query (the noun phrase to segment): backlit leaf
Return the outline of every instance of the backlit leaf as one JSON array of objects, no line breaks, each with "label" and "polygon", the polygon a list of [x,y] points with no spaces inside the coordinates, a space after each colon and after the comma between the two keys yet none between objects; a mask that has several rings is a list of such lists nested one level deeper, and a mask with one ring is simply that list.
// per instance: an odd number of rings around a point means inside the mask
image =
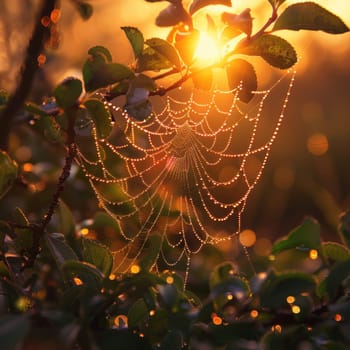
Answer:
[{"label": "backlit leaf", "polygon": [[108,137],[112,129],[111,123],[112,121],[111,115],[109,111],[101,101],[97,99],[90,99],[86,101],[85,100],[84,104],[88,111],[91,118],[94,122],[96,129],[98,137],[102,139]]},{"label": "backlit leaf", "polygon": [[305,220],[302,224],[295,229],[285,238],[278,241],[273,245],[272,249],[272,253],[275,254],[284,250],[289,249],[301,248],[312,249],[319,249],[321,243],[320,234],[320,227],[318,223],[314,220],[309,218]]},{"label": "backlit leaf", "polygon": [[198,45],[200,37],[200,33],[198,30],[194,29],[188,32],[179,32],[175,34],[175,42],[174,44],[180,55],[183,61],[188,65],[192,63],[194,55]]},{"label": "backlit leaf", "polygon": [[134,27],[121,27],[121,28],[125,33],[132,47],[134,54],[135,58],[137,58],[142,54],[143,50],[144,42],[144,38],[142,32],[138,29]]},{"label": "backlit leaf", "polygon": [[294,4],[286,8],[282,14],[278,18],[272,30],[279,30],[283,29],[292,30],[312,30],[316,31],[319,30],[333,34],[341,34],[349,31],[349,29],[340,18],[317,4],[312,2],[306,2]]},{"label": "backlit leaf", "polygon": [[230,7],[232,6],[231,0],[194,0],[190,6],[190,10],[189,11],[191,15],[198,11],[204,7],[212,5],[222,5]]},{"label": "backlit leaf", "polygon": [[243,54],[255,56],[260,56],[271,65],[278,68],[282,69],[286,69],[292,67],[297,61],[297,56],[295,51],[291,44],[286,41],[286,40],[274,35],[264,35],[257,38],[246,46],[240,47],[237,51]]},{"label": "backlit leaf", "polygon": [[333,261],[338,262],[344,261],[350,259],[350,251],[344,246],[336,242],[326,242],[322,244],[322,246],[325,257]]},{"label": "backlit leaf", "polygon": [[252,20],[253,20],[250,13],[251,10],[248,8],[243,11],[243,12],[239,14],[235,14],[224,12],[221,17],[223,22],[233,28],[239,30],[244,33],[250,36],[250,35],[252,31]]},{"label": "backlit leaf", "polygon": [[146,44],[159,54],[164,57],[170,62],[179,70],[181,70],[181,62],[178,54],[175,48],[169,43],[165,40],[158,38],[154,38],[146,40]]},{"label": "backlit leaf", "polygon": [[158,258],[160,251],[162,243],[162,239],[161,236],[157,235],[152,235],[152,236],[148,238],[147,242],[145,244],[146,249],[143,251],[145,251],[144,255],[140,258],[139,264],[142,268],[144,270],[148,271],[156,262]]},{"label": "backlit leaf", "polygon": [[253,91],[257,91],[257,78],[255,70],[253,66],[248,62],[242,59],[234,59],[227,65],[226,70],[228,82],[230,89],[234,90],[240,87],[237,95],[242,102],[248,103],[254,96]]},{"label": "backlit leaf", "polygon": [[151,48],[149,47],[143,51],[142,55],[139,56],[137,62],[137,69],[136,67],[137,72],[150,71],[158,71],[164,69],[171,68],[173,65],[170,61]]}]

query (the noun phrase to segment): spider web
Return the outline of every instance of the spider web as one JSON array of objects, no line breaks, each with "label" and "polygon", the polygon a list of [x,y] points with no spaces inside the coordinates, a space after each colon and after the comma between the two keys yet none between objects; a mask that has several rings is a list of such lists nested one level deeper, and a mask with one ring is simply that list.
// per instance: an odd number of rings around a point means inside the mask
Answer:
[{"label": "spider web", "polygon": [[[116,103],[104,101],[105,107],[111,111],[114,120],[112,134],[107,139],[100,139],[94,124],[90,136],[94,146],[88,150],[78,144],[78,162],[93,190],[101,207],[115,220],[119,232],[113,247],[115,258],[115,272],[126,272],[138,261],[145,250],[159,246],[154,261],[154,266],[174,267],[183,261],[186,267],[185,282],[188,276],[191,255],[198,253],[204,245],[217,243],[237,237],[241,229],[241,217],[250,194],[260,179],[282,122],[296,72],[288,72],[269,89],[255,92],[254,100],[246,106],[238,98],[242,85],[231,91],[216,90],[205,92],[193,89],[189,92],[181,90],[153,102],[155,111],[144,121],[137,121]],[[271,115],[271,108],[265,108],[271,98],[275,117]]]}]

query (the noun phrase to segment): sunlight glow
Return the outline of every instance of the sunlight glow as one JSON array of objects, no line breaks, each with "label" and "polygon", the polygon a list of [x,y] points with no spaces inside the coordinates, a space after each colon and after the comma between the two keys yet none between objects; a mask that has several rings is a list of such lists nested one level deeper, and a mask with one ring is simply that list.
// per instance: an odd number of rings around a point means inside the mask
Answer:
[{"label": "sunlight glow", "polygon": [[213,64],[218,61],[219,61],[220,57],[220,52],[218,42],[211,36],[204,32],[201,32],[198,46],[196,50],[195,57],[197,61],[199,64],[204,66]]}]

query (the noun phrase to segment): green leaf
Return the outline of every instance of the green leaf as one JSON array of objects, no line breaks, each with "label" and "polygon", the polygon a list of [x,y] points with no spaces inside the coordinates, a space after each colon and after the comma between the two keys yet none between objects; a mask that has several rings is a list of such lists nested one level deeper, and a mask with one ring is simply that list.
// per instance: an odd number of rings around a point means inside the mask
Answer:
[{"label": "green leaf", "polygon": [[[15,231],[16,236],[15,243],[16,249],[19,253],[23,250],[27,250],[31,248],[33,244],[33,230],[32,230],[28,228],[16,228]],[[15,210],[14,215],[14,219],[17,224],[25,226],[29,226],[30,223],[26,215],[22,209],[17,207]]]},{"label": "green leaf", "polygon": [[133,304],[129,310],[128,315],[128,327],[131,329],[137,328],[143,321],[145,321],[149,314],[149,312],[146,304],[142,298],[140,298]]},{"label": "green leaf", "polygon": [[339,225],[338,230],[343,239],[347,246],[348,247],[350,247],[350,211],[348,211],[341,214],[339,220]]},{"label": "green leaf", "polygon": [[204,7],[212,5],[222,5],[230,7],[232,6],[231,0],[195,0],[191,3],[189,11],[191,15],[192,15],[196,12]]},{"label": "green leaf", "polygon": [[147,39],[145,43],[160,55],[167,59],[170,62],[180,71],[181,71],[181,62],[178,54],[175,48],[169,43],[165,40],[158,38],[154,38],[150,39]]},{"label": "green leaf", "polygon": [[121,27],[121,28],[125,33],[132,47],[134,53],[134,57],[137,58],[142,54],[144,45],[144,38],[142,33],[138,28],[132,27]]},{"label": "green leaf", "polygon": [[65,203],[63,200],[59,200],[57,213],[59,217],[60,225],[60,232],[62,232],[66,238],[69,237],[75,237],[75,233],[76,231],[75,227],[75,223],[72,211],[70,209]]},{"label": "green leaf", "polygon": [[112,124],[111,126],[112,118],[110,112],[100,100],[96,99],[89,99],[84,102],[84,106],[86,107],[88,111],[90,116],[94,122],[98,138],[102,139],[107,138],[110,133],[112,129]]},{"label": "green leaf", "polygon": [[163,27],[174,26],[181,22],[185,23],[186,24],[190,24],[191,22],[191,18],[184,8],[181,2],[180,2],[176,4],[169,4],[166,8],[162,10],[156,18],[156,25]]},{"label": "green leaf", "polygon": [[88,51],[88,53],[94,60],[99,59],[106,63],[111,62],[112,62],[112,56],[109,50],[103,46],[93,46],[95,47],[91,47]]},{"label": "green leaf", "polygon": [[306,274],[302,273],[285,273],[278,276],[271,274],[265,282],[260,295],[261,304],[260,304],[262,308],[266,307],[267,308],[277,309],[283,307],[287,305],[286,298],[289,296],[298,296],[303,293],[310,293],[314,291],[316,284],[314,280],[311,275]]},{"label": "green leaf", "polygon": [[271,65],[278,68],[282,69],[286,69],[292,67],[297,61],[297,56],[295,51],[292,45],[285,40],[277,36],[273,35],[266,34],[259,37],[254,40],[247,45],[249,46],[238,47],[236,52],[243,54],[255,56],[260,56],[267,62]]},{"label": "green leaf", "polygon": [[70,260],[64,262],[61,268],[64,276],[66,280],[72,281],[76,277],[82,281],[82,285],[86,287],[93,293],[99,293],[102,281],[104,277],[102,273],[96,268],[92,265],[88,263],[74,260]]},{"label": "green leaf", "polygon": [[319,30],[333,34],[341,34],[349,31],[349,29],[340,18],[317,4],[312,2],[306,2],[294,4],[286,8],[284,12],[280,15],[274,25],[273,30],[280,30],[284,29],[291,30],[312,30],[316,31]]},{"label": "green leaf", "polygon": [[142,55],[138,57],[136,70],[137,72],[150,71],[159,71],[159,70],[171,68],[174,65],[163,56],[158,53],[154,50],[152,48],[148,47],[143,51]]},{"label": "green leaf", "polygon": [[122,81],[122,80],[132,78],[134,75],[133,71],[126,66],[122,64],[116,63],[111,63],[112,58],[110,53],[107,49],[102,46],[98,46],[91,48],[88,52],[90,56],[85,62],[83,69],[83,78],[86,90],[91,91]]},{"label": "green leaf", "polygon": [[212,86],[213,80],[213,74],[212,69],[208,68],[207,69],[197,72],[192,75],[192,80],[195,87],[195,88],[203,90],[210,90]]},{"label": "green leaf", "polygon": [[83,252],[82,251],[84,261],[92,264],[98,268],[107,278],[110,274],[113,266],[113,257],[110,251],[107,247],[96,241],[88,239],[82,238]]},{"label": "green leaf", "polygon": [[334,242],[326,242],[322,244],[324,255],[329,259],[336,262],[341,262],[350,259],[350,251],[344,246],[338,243]]},{"label": "green leaf", "polygon": [[76,0],[75,3],[78,11],[80,15],[83,20],[88,20],[93,14],[93,9],[92,5],[86,2]]},{"label": "green leaf", "polygon": [[55,88],[54,93],[58,106],[64,109],[68,109],[77,104],[80,96],[82,92],[82,84],[80,80],[76,78],[71,77],[66,79],[60,84]]},{"label": "green leaf", "polygon": [[245,60],[241,59],[235,59],[230,62],[226,67],[226,71],[228,82],[230,89],[234,90],[233,93],[236,93],[235,89],[240,88],[237,94],[238,98],[243,102],[248,103],[254,96],[253,92],[257,90],[257,78],[256,73],[254,67],[250,63]]},{"label": "green leaf", "polygon": [[0,150],[0,199],[5,195],[12,186],[16,179],[18,174],[18,167],[17,163],[13,160],[11,158],[5,151]]},{"label": "green leaf", "polygon": [[331,269],[328,275],[324,281],[325,285],[325,289],[331,300],[334,299],[341,288],[343,283],[350,275],[350,259],[345,261],[344,261],[337,264]]},{"label": "green leaf", "polygon": [[0,328],[1,350],[12,350],[22,348],[20,345],[23,340],[29,332],[30,328],[30,324],[29,315],[25,314],[26,315],[2,315],[0,318]]},{"label": "green leaf", "polygon": [[56,262],[58,267],[60,268],[62,264],[66,261],[73,260],[78,260],[77,256],[71,247],[65,243],[64,238],[64,236],[60,234],[45,234],[43,238],[46,244],[50,251],[52,256]]},{"label": "green leaf", "polygon": [[151,269],[157,261],[163,241],[161,236],[157,234],[150,236],[147,241],[146,241],[144,250],[145,254],[140,258],[139,264],[143,270],[147,271]]},{"label": "green leaf", "polygon": [[289,249],[294,249],[298,248],[307,249],[319,249],[321,244],[320,233],[320,228],[319,223],[310,218],[304,221],[301,225],[296,228],[285,238],[278,241],[273,245],[272,249],[272,253],[275,254],[284,250]]}]

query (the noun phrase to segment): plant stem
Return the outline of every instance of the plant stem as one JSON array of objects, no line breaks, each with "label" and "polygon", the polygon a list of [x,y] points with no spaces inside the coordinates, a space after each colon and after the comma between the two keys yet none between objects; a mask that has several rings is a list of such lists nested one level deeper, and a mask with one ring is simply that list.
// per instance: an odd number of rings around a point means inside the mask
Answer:
[{"label": "plant stem", "polygon": [[32,225],[31,227],[33,234],[33,244],[31,249],[29,258],[23,266],[22,270],[33,265],[36,257],[40,251],[40,239],[44,236],[47,227],[58,205],[61,194],[64,188],[65,183],[69,176],[74,159],[76,155],[77,150],[75,140],[75,129],[74,131],[75,115],[74,110],[68,110],[66,112],[68,119],[68,123],[66,143],[66,152],[65,163],[63,167],[54,193],[50,204],[48,209],[40,225]]},{"label": "plant stem", "polygon": [[45,36],[49,34],[49,27],[44,27],[41,23],[41,19],[46,16],[49,16],[55,6],[55,0],[43,0],[38,16],[34,30],[27,49],[26,54],[21,70],[19,83],[17,87],[0,116],[0,149],[7,150],[8,148],[9,136],[13,123],[14,118],[16,114],[21,107],[29,92],[38,67],[37,57],[43,49]]}]

